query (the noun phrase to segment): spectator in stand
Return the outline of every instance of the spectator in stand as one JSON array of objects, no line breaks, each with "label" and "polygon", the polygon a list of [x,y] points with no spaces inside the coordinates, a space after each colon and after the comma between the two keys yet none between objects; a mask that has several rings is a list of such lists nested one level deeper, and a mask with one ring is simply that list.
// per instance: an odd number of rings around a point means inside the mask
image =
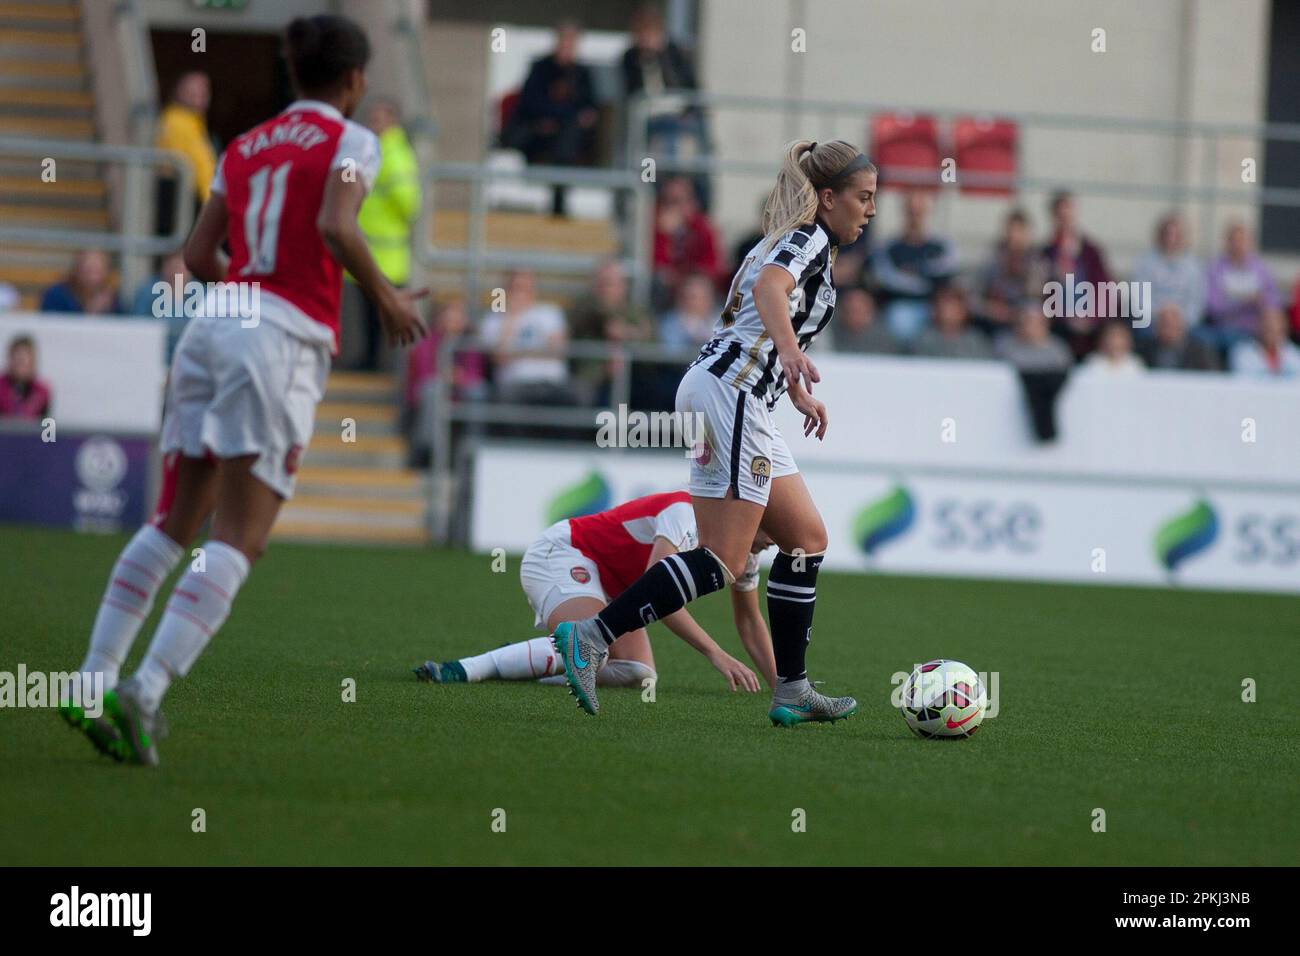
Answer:
[{"label": "spectator in stand", "polygon": [[[719,311],[715,298],[713,281],[705,275],[696,273],[685,276],[679,287],[676,307],[661,317],[659,324],[659,341],[666,346],[686,350],[697,350],[712,337]],[[674,375],[680,377],[679,371],[674,368]]]},{"label": "spectator in stand", "polygon": [[525,404],[572,404],[572,394],[567,385],[567,367],[563,355],[568,336],[563,313],[556,305],[537,302],[535,278],[532,272],[519,270],[508,274],[505,290],[505,312],[487,312],[480,326],[480,342],[491,352],[496,396],[501,402]]},{"label": "spectator in stand", "polygon": [[84,250],[76,256],[68,278],[64,281],[48,288],[43,294],[40,308],[42,312],[88,314],[124,314],[125,310],[112,282],[110,262],[108,256],[100,250]]},{"label": "spectator in stand", "polygon": [[[420,212],[421,195],[417,157],[401,124],[399,107],[394,100],[381,97],[371,101],[366,112],[365,125],[378,137],[381,154],[380,166],[373,187],[363,202],[358,215],[358,223],[379,269],[396,288],[405,288],[410,281],[412,232]],[[356,367],[365,370],[379,369],[383,332],[376,309],[345,272],[344,302],[347,313],[360,319],[362,351]]]},{"label": "spectator in stand", "polygon": [[982,273],[979,286],[980,300],[975,324],[990,335],[995,335],[1012,327],[1020,311],[1025,305],[1041,301],[1047,274],[1046,264],[1032,244],[1030,224],[1027,216],[1021,209],[1014,209],[1005,217],[1003,238],[998,242],[991,260]]},{"label": "spectator in stand", "polygon": [[958,261],[951,240],[931,234],[929,227],[930,197],[925,191],[914,190],[907,193],[905,200],[905,225],[902,235],[889,242],[871,258],[871,267],[886,324],[895,337],[908,345],[915,340],[930,318],[931,300],[937,288],[951,280],[958,273]]},{"label": "spectator in stand", "polygon": [[[167,356],[169,363],[176,343],[188,320],[185,307],[187,296],[184,285],[192,278],[185,264],[182,249],[161,258],[157,273],[140,284],[133,299],[130,311],[132,315],[143,317],[155,317],[165,319],[168,325]],[[164,283],[174,290],[178,283],[182,294],[178,298],[174,292],[161,297],[156,291],[157,283]],[[164,308],[170,304],[170,315]]]},{"label": "spectator in stand", "polygon": [[1100,330],[1097,349],[1085,359],[1079,374],[1129,377],[1146,371],[1145,363],[1133,352],[1133,336],[1128,320],[1110,320]]},{"label": "spectator in stand", "polygon": [[10,340],[7,351],[7,364],[4,374],[0,376],[0,417],[33,420],[39,420],[49,414],[51,407],[51,392],[49,386],[37,377],[35,347],[33,339],[29,336],[21,334]]},{"label": "spectator in stand", "polygon": [[[622,57],[622,74],[625,94],[629,97],[642,92],[659,97],[670,90],[697,90],[696,74],[689,57],[677,44],[667,38],[662,15],[655,6],[648,4],[636,10],[632,20],[632,44]],[[680,100],[666,99],[652,105],[647,116],[647,140],[650,153],[674,158],[702,150],[704,143],[704,123],[699,109]]]},{"label": "spectator in stand", "polygon": [[1151,334],[1143,337],[1139,344],[1139,352],[1151,368],[1203,371],[1220,371],[1222,367],[1217,350],[1201,338],[1191,335],[1178,304],[1172,299],[1168,299],[1156,312]]},{"label": "spectator in stand", "polygon": [[684,276],[690,273],[702,273],[716,283],[721,279],[721,259],[713,224],[699,206],[691,180],[684,176],[671,176],[662,182],[655,211],[654,256],[654,288],[652,298],[656,310],[665,311],[675,300],[679,284]]},{"label": "spectator in stand", "polygon": [[1261,377],[1292,378],[1300,376],[1300,348],[1287,339],[1286,317],[1280,308],[1271,307],[1265,309],[1257,325],[1257,333],[1254,338],[1238,340],[1232,347],[1229,356],[1229,366],[1233,374],[1246,377]]},{"label": "spectator in stand", "polygon": [[841,289],[862,286],[865,278],[866,252],[862,249],[843,248],[839,250],[832,265],[832,276],[835,289]]},{"label": "spectator in stand", "polygon": [[21,297],[16,287],[6,282],[0,281],[0,314],[17,310],[21,302]]},{"label": "spectator in stand", "polygon": [[[1088,283],[1092,285],[1094,302],[1098,301],[1097,284],[1111,281],[1103,249],[1082,233],[1078,225],[1075,199],[1069,192],[1058,192],[1052,198],[1049,206],[1053,223],[1052,239],[1042,249],[1048,272],[1047,281],[1059,281],[1066,290],[1071,275],[1076,296],[1082,295]],[[1092,350],[1097,330],[1105,316],[1102,309],[1081,310],[1076,305],[1073,317],[1061,316],[1055,322],[1053,331],[1067,341],[1076,357],[1081,358]]]},{"label": "spectator in stand", "polygon": [[914,345],[914,353],[919,356],[953,359],[993,359],[994,354],[985,335],[969,327],[967,306],[963,292],[956,285],[948,285],[937,290],[933,300],[933,325],[921,332]]},{"label": "spectator in stand", "polygon": [[188,162],[193,174],[193,192],[187,197],[177,197],[179,178],[175,176],[158,176],[155,233],[163,236],[171,233],[178,198],[191,202],[196,216],[199,208],[208,197],[217,162],[217,154],[207,127],[206,119],[211,97],[211,86],[207,74],[197,71],[183,73],[174,84],[170,101],[160,112],[155,147],[180,152]]},{"label": "spectator in stand", "polygon": [[[599,116],[590,69],[576,60],[582,30],[576,22],[566,21],[556,27],[556,45],[553,52],[533,62],[522,89],[519,101],[502,134],[502,145],[522,151],[529,164],[568,166],[591,166],[595,159],[595,130]],[[565,215],[565,187],[557,185],[553,190],[553,215]]]},{"label": "spectator in stand", "polygon": [[[411,347],[408,356],[402,420],[403,430],[410,441],[412,467],[427,467],[431,457],[433,424],[437,405],[440,350],[444,342],[467,342],[468,314],[463,298],[454,298],[437,307],[427,336]],[[482,353],[475,351],[456,351],[452,358],[451,398],[454,402],[475,401],[485,399],[488,393],[486,360]]]},{"label": "spectator in stand", "polygon": [[[1183,218],[1176,213],[1169,213],[1158,222],[1155,238],[1155,247],[1140,257],[1134,265],[1133,278],[1137,281],[1151,283],[1151,297],[1148,304],[1149,316],[1154,317],[1167,303],[1177,305],[1183,324],[1193,329],[1201,324],[1205,311],[1205,271],[1202,264],[1188,248],[1187,231]],[[1154,334],[1154,330],[1149,328],[1144,331],[1143,338]]]},{"label": "spectator in stand", "polygon": [[878,354],[894,355],[901,351],[901,346],[883,323],[877,320],[877,312],[874,297],[863,287],[849,287],[838,293],[834,316],[830,325],[832,351],[839,353]]},{"label": "spectator in stand", "polygon": [[[569,336],[575,341],[621,343],[650,341],[654,336],[654,324],[649,314],[631,301],[627,278],[620,263],[609,259],[596,270],[591,291],[576,303],[570,313]],[[622,367],[622,359],[615,356],[607,359],[579,359],[574,361],[574,380],[580,392],[579,398],[588,403],[607,404],[610,380]]]},{"label": "spectator in stand", "polygon": [[1058,337],[1051,333],[1050,324],[1039,303],[1024,305],[1019,313],[1014,332],[1005,332],[995,341],[995,351],[998,357],[1007,361],[1021,372],[1063,372],[1069,370],[1073,363],[1073,356],[1066,344]]},{"label": "spectator in stand", "polygon": [[1269,310],[1281,308],[1281,299],[1276,285],[1266,265],[1255,251],[1252,236],[1243,222],[1231,223],[1226,233],[1225,252],[1211,264],[1208,277],[1207,307],[1220,347],[1230,349],[1236,342],[1256,336],[1262,316]]}]

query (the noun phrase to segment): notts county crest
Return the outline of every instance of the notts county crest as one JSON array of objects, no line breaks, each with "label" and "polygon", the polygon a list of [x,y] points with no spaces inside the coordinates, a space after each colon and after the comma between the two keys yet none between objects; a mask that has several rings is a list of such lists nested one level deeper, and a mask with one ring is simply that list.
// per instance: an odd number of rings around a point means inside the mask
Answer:
[{"label": "notts county crest", "polygon": [[765,486],[770,476],[771,466],[770,461],[767,457],[761,456],[755,456],[752,461],[751,466],[751,471],[755,484],[760,488]]}]

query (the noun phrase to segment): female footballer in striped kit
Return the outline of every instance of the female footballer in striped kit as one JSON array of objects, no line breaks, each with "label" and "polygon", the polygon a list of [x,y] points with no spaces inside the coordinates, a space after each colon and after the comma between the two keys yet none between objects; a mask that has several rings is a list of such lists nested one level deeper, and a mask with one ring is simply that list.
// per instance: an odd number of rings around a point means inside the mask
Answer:
[{"label": "female footballer in striped kit", "polygon": [[854,714],[858,703],[851,697],[829,698],[814,690],[806,675],[805,656],[811,633],[818,570],[827,545],[827,531],[771,413],[784,393],[804,416],[804,434],[823,439],[828,425],[826,407],[811,394],[820,374],[804,352],[832,317],[836,299],[831,273],[838,245],[853,243],[875,214],[876,169],[866,156],[847,142],[796,141],[787,147],[785,161],[763,211],[764,236],[740,266],[711,339],[685,373],[677,394],[677,412],[703,415],[707,439],[692,462],[689,488],[699,533],[699,547],[664,557],[592,619],[561,623],[552,636],[577,704],[592,716],[599,712],[595,675],[614,641],[730,583],[743,573],[749,548],[760,528],[780,546],[769,577],[766,596],[778,678],[768,715],[774,724],[788,726],[811,721],[834,721]]}]

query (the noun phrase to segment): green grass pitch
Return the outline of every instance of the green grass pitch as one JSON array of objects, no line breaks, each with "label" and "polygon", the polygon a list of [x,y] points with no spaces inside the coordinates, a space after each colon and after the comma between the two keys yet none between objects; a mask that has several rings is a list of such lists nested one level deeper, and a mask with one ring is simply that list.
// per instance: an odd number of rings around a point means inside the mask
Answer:
[{"label": "green grass pitch", "polygon": [[[563,689],[521,683],[442,687],[417,683],[409,669],[418,660],[459,656],[534,634],[513,558],[506,573],[492,573],[489,558],[455,552],[275,545],[245,585],[229,623],[165,703],[172,729],[158,771],[118,765],[100,757],[49,710],[0,709],[0,864],[626,864],[1292,864],[1300,839],[1297,813],[1300,602],[1295,597],[825,574],[809,664],[827,692],[857,694],[862,711],[847,723],[777,730],[766,719],[767,696],[731,695],[709,666],[659,626],[653,635],[661,678],[655,703],[643,703],[639,692],[605,690],[599,719],[582,716]],[[0,528],[0,670],[64,671],[78,665],[110,564],[125,538]],[[1000,712],[970,741],[944,743],[915,740],[889,702],[891,674],[938,655],[1000,673]],[[741,657],[724,597],[715,595],[692,608],[724,647]],[[1243,703],[1241,683],[1257,680],[1258,703]],[[342,681],[357,682],[356,703],[342,702]],[[190,829],[195,807],[206,813],[206,833]],[[1094,807],[1106,812],[1106,833],[1092,831]],[[806,832],[792,832],[795,808],[806,811]],[[131,658],[138,660],[153,629],[150,621]],[[492,830],[496,809],[505,810],[505,833]]]}]

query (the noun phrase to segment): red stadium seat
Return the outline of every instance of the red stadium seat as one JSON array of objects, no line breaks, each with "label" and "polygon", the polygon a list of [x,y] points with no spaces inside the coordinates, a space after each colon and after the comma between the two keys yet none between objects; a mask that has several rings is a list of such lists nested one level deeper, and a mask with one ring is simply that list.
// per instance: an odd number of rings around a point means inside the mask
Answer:
[{"label": "red stadium seat", "polygon": [[[871,131],[872,157],[885,182],[896,176],[895,185],[934,189],[938,187],[941,158],[937,123],[934,117],[907,113],[890,114],[882,113],[873,118]],[[922,180],[918,177],[923,175],[928,178]]]},{"label": "red stadium seat", "polygon": [[964,177],[965,173],[1004,174],[1009,178],[1015,176],[1017,168],[1018,128],[1014,122],[986,117],[962,117],[953,123],[953,133],[958,183],[963,193],[997,196],[1009,196],[1014,190],[1009,186],[968,185]]}]

